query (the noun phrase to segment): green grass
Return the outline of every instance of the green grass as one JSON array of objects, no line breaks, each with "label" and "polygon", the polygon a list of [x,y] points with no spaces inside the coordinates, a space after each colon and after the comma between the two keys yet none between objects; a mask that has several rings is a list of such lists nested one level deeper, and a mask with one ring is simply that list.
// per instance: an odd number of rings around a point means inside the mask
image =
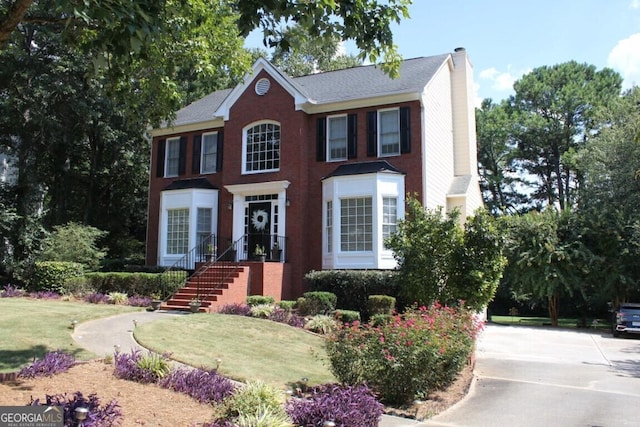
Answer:
[{"label": "green grass", "polygon": [[258,379],[281,388],[300,381],[303,377],[308,379],[310,385],[336,381],[329,370],[323,343],[324,339],[300,329],[271,321],[241,316],[216,314],[194,314],[155,321],[138,326],[135,331],[135,337],[143,346],[158,352],[169,352],[174,359],[196,367],[215,368],[220,358],[219,372],[224,375],[241,381]]},{"label": "green grass", "polygon": [[71,336],[72,331],[71,324],[72,319],[82,322],[126,312],[141,311],[140,307],[121,306],[101,304],[89,304],[81,302],[72,302],[42,299],[18,298],[0,298],[0,372],[12,372],[32,362],[35,356],[39,358],[48,352],[58,350],[62,350],[84,360],[97,357],[92,353],[84,350],[77,345]]},{"label": "green grass", "polygon": [[[551,319],[547,317],[511,316],[492,315],[491,320],[493,323],[507,325],[536,326],[546,326],[551,325]],[[578,318],[558,318],[558,326],[564,328],[571,328],[576,329]],[[604,319],[598,319],[597,329],[605,329],[610,328],[610,323]],[[589,317],[587,325],[590,327],[591,323],[594,319]]]}]

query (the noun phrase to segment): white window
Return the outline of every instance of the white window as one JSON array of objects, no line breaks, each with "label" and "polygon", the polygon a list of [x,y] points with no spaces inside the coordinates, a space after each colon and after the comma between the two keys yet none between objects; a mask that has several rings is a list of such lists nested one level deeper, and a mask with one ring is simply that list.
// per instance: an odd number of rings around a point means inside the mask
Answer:
[{"label": "white window", "polygon": [[379,117],[378,121],[379,125],[379,150],[380,156],[391,156],[400,154],[400,130],[399,109],[394,109],[390,110],[382,110],[378,111]]},{"label": "white window", "polygon": [[209,133],[203,135],[202,139],[201,158],[201,173],[212,173],[216,172],[217,168],[217,160],[218,138],[218,133]]},{"label": "white window", "polygon": [[338,161],[347,159],[347,115],[342,116],[329,117],[327,121],[328,130],[327,131],[328,136],[327,151],[328,149],[327,157],[328,161]]},{"label": "white window", "polygon": [[167,238],[167,254],[184,254],[188,252],[189,234],[189,208],[181,208],[179,209],[172,209],[168,210]]},{"label": "white window", "polygon": [[205,244],[215,244],[215,242],[208,240],[212,233],[212,208],[197,208],[197,226],[196,230],[198,246],[199,253],[205,253],[209,252],[205,246]]},{"label": "white window", "polygon": [[332,238],[333,228],[333,201],[327,201],[326,206],[326,228],[325,232],[326,234],[326,238],[327,252],[330,253],[332,252],[332,242],[333,236]]},{"label": "white window", "polygon": [[165,177],[179,176],[180,151],[180,138],[173,138],[167,140],[166,146],[165,165]]},{"label": "white window", "polygon": [[373,230],[372,211],[372,197],[360,197],[356,198],[341,199],[340,229],[341,231],[340,245],[343,252],[351,252],[372,251]]},{"label": "white window", "polygon": [[383,210],[382,227],[383,241],[387,239],[392,234],[396,232],[397,226],[397,197],[383,197]]},{"label": "white window", "polygon": [[273,171],[279,170],[280,152],[280,126],[275,123],[268,122],[256,125],[246,129],[245,134],[243,152],[244,150],[244,172],[249,173]]}]

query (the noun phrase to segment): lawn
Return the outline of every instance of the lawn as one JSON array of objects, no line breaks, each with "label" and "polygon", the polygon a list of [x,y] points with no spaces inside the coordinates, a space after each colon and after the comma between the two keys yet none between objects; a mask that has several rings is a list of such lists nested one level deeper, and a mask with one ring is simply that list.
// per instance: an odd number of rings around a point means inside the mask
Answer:
[{"label": "lawn", "polygon": [[[492,315],[491,320],[493,323],[507,325],[536,326],[551,326],[551,319],[548,317],[518,316],[508,316]],[[609,320],[603,319],[597,319],[589,318],[586,325],[590,328],[607,329],[611,328]],[[558,318],[558,327],[571,328],[576,329],[579,319],[575,318]],[[598,320],[596,324],[592,324],[594,320]]]},{"label": "lawn", "polygon": [[237,380],[258,379],[282,388],[307,378],[309,385],[336,381],[329,370],[322,337],[287,325],[266,320],[233,315],[211,314],[196,314],[155,321],[138,326],[134,337],[145,347],[160,353],[169,352],[172,358],[193,366],[211,368],[218,368],[221,374]]},{"label": "lawn", "polygon": [[143,310],[139,307],[85,303],[43,299],[19,298],[0,298],[0,372],[7,372],[14,371],[33,361],[34,357],[41,357],[49,351],[62,350],[84,360],[95,358],[94,354],[79,348],[71,336],[71,321],[76,320],[80,323],[89,320],[106,317],[122,313]]}]

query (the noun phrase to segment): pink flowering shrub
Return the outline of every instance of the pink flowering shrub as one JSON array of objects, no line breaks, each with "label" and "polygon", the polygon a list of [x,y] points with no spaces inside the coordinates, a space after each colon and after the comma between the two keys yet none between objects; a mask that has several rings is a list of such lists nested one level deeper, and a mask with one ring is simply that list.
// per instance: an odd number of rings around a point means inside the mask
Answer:
[{"label": "pink flowering shrub", "polygon": [[377,324],[370,323],[362,325],[358,322],[344,325],[329,337],[326,345],[332,372],[341,383],[350,384],[366,383],[377,393],[383,402],[390,404],[405,404],[417,398],[424,398],[431,392],[449,385],[468,361],[474,347],[475,338],[480,326],[474,319],[472,313],[461,308],[453,308],[435,304],[429,307],[411,307],[402,314],[393,315],[388,321]]}]

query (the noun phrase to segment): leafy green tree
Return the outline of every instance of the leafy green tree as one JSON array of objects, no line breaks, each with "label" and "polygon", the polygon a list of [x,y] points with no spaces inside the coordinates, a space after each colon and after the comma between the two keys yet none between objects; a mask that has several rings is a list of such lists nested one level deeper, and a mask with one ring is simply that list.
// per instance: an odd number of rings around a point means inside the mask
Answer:
[{"label": "leafy green tree", "polygon": [[437,301],[448,305],[464,299],[466,307],[480,310],[492,300],[504,267],[505,260],[502,254],[502,244],[495,220],[484,211],[480,211],[462,228],[459,222],[459,211],[452,211],[443,216],[442,209],[425,210],[415,198],[408,198],[405,219],[399,222],[397,231],[385,241],[386,246],[393,250],[398,266],[399,297],[404,306],[415,303],[429,305]]},{"label": "leafy green tree", "polygon": [[314,38],[307,33],[298,25],[287,29],[284,34],[291,44],[288,50],[280,46],[276,47],[271,57],[271,62],[289,75],[294,77],[312,74],[317,72],[337,70],[361,65],[361,61],[353,55],[339,53],[340,41],[337,35],[325,38]]},{"label": "leafy green tree", "polygon": [[489,99],[484,99],[481,108],[476,110],[479,173],[481,178],[480,184],[486,207],[492,214],[514,214],[527,207],[528,201],[527,196],[522,192],[522,188],[529,184],[526,179],[521,173],[517,157],[517,144],[512,135],[514,123],[510,115],[509,105],[504,101],[500,105],[495,104]]},{"label": "leafy green tree", "polygon": [[100,261],[106,256],[106,250],[98,248],[98,240],[104,237],[107,233],[94,227],[71,222],[65,225],[55,226],[54,230],[46,240],[45,244],[45,248],[40,257],[40,260],[47,261],[55,261],[74,262],[82,264],[88,271],[95,271],[99,269]]},{"label": "leafy green tree", "polygon": [[571,61],[560,65],[539,67],[523,77],[514,84],[515,94],[509,100],[512,120],[517,126],[510,135],[519,147],[516,155],[524,173],[536,178],[537,185],[532,188],[531,198],[547,205],[556,206],[560,209],[575,207],[577,191],[583,180],[576,163],[576,155],[588,142],[593,134],[604,125],[598,119],[598,113],[609,106],[620,94],[622,79],[618,73],[606,67],[598,72],[594,66]]},{"label": "leafy green tree", "polygon": [[[331,0],[298,2],[275,0],[192,0],[188,2],[141,0],[99,0],[80,2],[68,0],[56,0],[49,2],[34,0],[1,0],[0,8],[0,48],[4,45],[14,31],[21,26],[35,23],[62,28],[66,39],[81,41],[97,51],[121,57],[141,52],[148,46],[153,46],[157,38],[176,24],[186,27],[196,22],[182,19],[181,6],[192,6],[201,7],[211,15],[230,10],[237,15],[237,35],[244,37],[257,28],[262,28],[265,44],[271,47],[279,46],[287,50],[291,44],[285,35],[287,23],[295,23],[308,30],[314,37],[330,40],[336,36],[342,40],[353,39],[360,52],[360,58],[375,63],[382,59],[382,69],[392,75],[397,75],[401,59],[393,42],[391,25],[409,17],[408,8],[412,0]],[[226,42],[218,39],[218,43]]]},{"label": "leafy green tree", "polygon": [[559,212],[553,209],[549,209],[542,212],[531,212],[517,216],[505,217],[507,234],[505,246],[505,254],[508,260],[508,266],[505,271],[505,280],[515,293],[534,299],[546,301],[551,324],[557,327],[560,309],[559,302],[562,296],[585,298],[583,282],[588,275],[594,258],[592,253],[584,243],[579,222],[576,214],[569,210]]}]

